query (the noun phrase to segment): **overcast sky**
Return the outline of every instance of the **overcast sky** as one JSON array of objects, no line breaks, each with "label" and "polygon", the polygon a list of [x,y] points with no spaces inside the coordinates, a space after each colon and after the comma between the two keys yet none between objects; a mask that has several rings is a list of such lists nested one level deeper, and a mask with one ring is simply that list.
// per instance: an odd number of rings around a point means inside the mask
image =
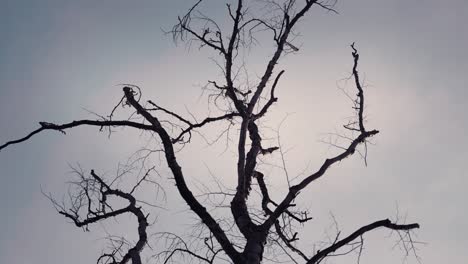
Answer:
[{"label": "overcast sky", "polygon": [[[330,212],[335,215],[343,234],[349,234],[361,226],[377,220],[395,217],[398,208],[402,220],[421,223],[417,240],[425,242],[418,253],[424,264],[465,263],[468,259],[467,193],[468,173],[464,167],[468,159],[468,102],[468,51],[468,2],[464,0],[437,0],[402,1],[367,0],[347,1],[339,0],[336,6],[338,15],[315,8],[300,24],[301,35],[293,42],[301,51],[282,60],[277,69],[287,70],[278,89],[279,101],[264,127],[276,128],[284,117],[288,116],[281,130],[281,144],[290,150],[285,156],[289,172],[294,176],[304,171],[313,172],[322,161],[335,152],[319,140],[327,139],[327,133],[337,131],[352,113],[351,104],[337,87],[349,74],[352,64],[349,44],[355,41],[361,55],[360,71],[366,85],[368,126],[381,131],[369,148],[368,166],[357,156],[345,160],[333,168],[307,191],[303,192],[299,203],[309,208],[314,219],[302,233],[301,238],[309,246],[324,237],[324,232],[331,223]],[[175,43],[161,29],[170,29],[176,20],[194,1],[122,0],[87,1],[31,0],[1,0],[0,8],[0,142],[18,138],[38,127],[38,121],[63,122],[92,117],[84,108],[106,115],[122,96],[121,83],[132,83],[142,87],[144,97],[185,114],[188,107],[201,116],[207,111],[200,87],[208,80],[218,78],[217,66],[208,58],[217,55]],[[101,225],[92,226],[93,233],[82,232],[55,212],[49,201],[41,193],[41,188],[58,196],[66,192],[66,181],[71,179],[69,164],[80,163],[83,167],[112,175],[117,165],[146,143],[137,133],[127,130],[119,131],[110,138],[94,128],[79,128],[64,135],[57,133],[45,133],[0,152],[1,183],[0,188],[0,263],[93,263],[103,247]],[[196,147],[188,148],[181,153],[181,166],[191,173],[190,178],[207,179],[208,169],[215,175],[235,176],[233,151],[223,152],[224,143],[211,149],[200,143]],[[399,239],[384,230],[368,236],[362,263],[400,263],[404,255],[394,244]],[[170,230],[184,206],[176,195],[165,207],[178,209],[160,212],[163,227]],[[263,66],[271,45],[259,44],[246,61],[255,69]],[[220,18],[226,10],[213,0],[202,6],[207,14]],[[280,172],[267,180],[277,187],[277,200],[286,184]],[[333,258],[334,264],[355,261],[355,255],[341,260]],[[131,222],[119,229],[132,233],[135,229]],[[183,223],[173,229],[182,232],[191,226]],[[411,256],[406,261],[417,263]],[[253,78],[260,73],[252,70]]]}]

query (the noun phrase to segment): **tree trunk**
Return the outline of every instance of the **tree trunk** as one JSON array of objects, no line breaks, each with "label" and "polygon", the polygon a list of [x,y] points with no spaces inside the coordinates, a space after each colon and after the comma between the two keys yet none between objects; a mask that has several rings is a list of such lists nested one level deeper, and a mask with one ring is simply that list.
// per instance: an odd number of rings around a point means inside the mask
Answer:
[{"label": "tree trunk", "polygon": [[243,253],[245,261],[243,264],[259,264],[261,263],[263,254],[266,236],[263,232],[255,233],[251,234],[250,239],[248,240]]}]

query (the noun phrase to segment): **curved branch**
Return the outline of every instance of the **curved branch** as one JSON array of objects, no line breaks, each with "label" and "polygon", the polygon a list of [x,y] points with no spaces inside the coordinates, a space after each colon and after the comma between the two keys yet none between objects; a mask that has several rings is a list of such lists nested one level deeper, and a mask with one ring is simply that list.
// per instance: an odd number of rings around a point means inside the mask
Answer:
[{"label": "curved branch", "polygon": [[[226,54],[226,51],[223,45],[221,34],[219,30],[216,32],[219,32],[218,36],[218,40],[214,40],[206,36],[210,34],[209,29],[205,29],[202,34],[197,33],[190,27],[190,23],[192,19],[192,13],[196,8],[203,0],[198,0],[188,11],[182,18],[178,17],[178,22],[169,33],[172,33],[174,41],[180,37],[181,40],[184,40],[185,33],[189,33],[191,35],[196,39],[202,43],[202,45],[206,45],[218,51],[223,54]],[[204,18],[213,23],[217,28],[217,25],[212,19]],[[218,43],[219,45],[215,44]]]},{"label": "curved branch", "polygon": [[65,134],[64,130],[84,125],[103,127],[127,126],[144,130],[153,130],[152,126],[147,125],[126,120],[115,121],[113,120],[79,120],[68,123],[62,124],[56,124],[44,122],[40,122],[41,127],[33,131],[24,137],[16,140],[9,141],[0,146],[0,150],[6,148],[7,146],[23,142],[29,139],[33,136],[45,130],[54,130],[59,131]]},{"label": "curved branch", "polygon": [[286,71],[282,70],[276,77],[272,86],[270,94],[270,98],[268,101],[263,107],[258,114],[255,115],[255,119],[261,118],[261,117],[265,115],[268,110],[273,103],[277,102],[278,98],[274,96],[275,89],[279,80],[284,72]]},{"label": "curved branch", "polygon": [[193,124],[189,122],[189,127],[188,127],[181,132],[177,137],[172,140],[173,143],[180,141],[185,134],[190,133],[193,129],[200,128],[209,123],[210,123],[222,120],[229,120],[233,118],[233,117],[240,116],[238,113],[229,113],[224,115],[216,117],[208,117],[203,120],[199,123]]},{"label": "curved branch", "polygon": [[388,219],[384,219],[386,220],[381,220],[362,227],[347,237],[341,240],[335,242],[330,246],[320,251],[309,260],[306,264],[314,264],[320,262],[324,258],[331,253],[335,252],[335,251],[351,242],[357,238],[368,232],[381,227],[385,227],[392,230],[401,231],[407,231],[421,227],[416,223],[404,225],[401,225],[393,223]]},{"label": "curved branch", "polygon": [[[131,260],[133,264],[141,264],[141,259],[140,254],[147,242],[147,237],[146,228],[148,227],[147,216],[145,216],[141,208],[136,205],[136,199],[132,194],[124,192],[120,190],[110,188],[92,169],[90,174],[93,178],[85,178],[81,173],[77,173],[81,176],[81,181],[77,183],[79,187],[77,195],[71,205],[71,209],[65,209],[65,206],[58,205],[56,201],[51,196],[47,196],[58,210],[59,213],[67,218],[72,220],[77,227],[86,227],[90,224],[96,223],[103,220],[129,213],[133,214],[137,218],[138,224],[138,242],[131,248],[127,252],[119,262],[115,261],[115,251],[111,254],[103,254],[98,258],[98,262],[105,258],[112,259],[115,264],[123,264],[127,263]],[[120,209],[107,212],[106,208],[110,208],[106,201],[109,196],[116,196],[124,199],[128,201],[129,205]],[[81,208],[87,208],[86,217],[81,221],[79,214]],[[100,206],[95,210],[91,208],[96,202]],[[85,198],[86,203],[80,202]],[[98,195],[97,199],[93,194]]]},{"label": "curved branch", "polygon": [[206,262],[208,263],[212,263],[212,261],[206,258],[199,255],[188,249],[178,248],[177,248],[173,250],[166,259],[165,258],[164,264],[168,263],[168,262],[174,255],[177,251],[183,252],[188,254],[196,258]]},{"label": "curved branch", "polygon": [[129,87],[124,87],[123,90],[128,103],[136,109],[137,113],[143,116],[147,121],[151,123],[154,129],[159,135],[163,145],[166,159],[166,161],[174,177],[178,191],[191,210],[198,215],[202,221],[209,229],[213,234],[223,249],[230,258],[235,261],[240,261],[241,256],[229,240],[224,232],[216,221],[208,212],[204,206],[200,204],[186,184],[182,169],[178,163],[175,154],[172,141],[168,133],[161,125],[157,118],[153,116],[146,110],[135,100],[133,90]]}]

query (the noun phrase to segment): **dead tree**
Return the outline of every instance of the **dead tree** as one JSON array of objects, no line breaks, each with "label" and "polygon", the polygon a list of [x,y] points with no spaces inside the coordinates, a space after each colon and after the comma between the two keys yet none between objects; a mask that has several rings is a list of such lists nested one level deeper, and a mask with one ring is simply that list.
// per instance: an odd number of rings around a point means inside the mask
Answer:
[{"label": "dead tree", "polygon": [[[300,198],[300,192],[308,187],[325,174],[330,167],[359,151],[359,146],[364,146],[370,138],[378,134],[378,130],[366,128],[365,115],[365,96],[358,72],[359,53],[351,44],[353,63],[351,79],[356,89],[354,100],[355,119],[344,125],[344,130],[352,133],[348,143],[339,154],[325,159],[320,167],[290,187],[281,199],[271,197],[265,180],[268,176],[257,167],[259,159],[278,150],[278,146],[267,146],[262,140],[259,123],[278,100],[275,92],[285,71],[277,69],[280,59],[289,53],[298,52],[299,48],[292,43],[296,35],[295,28],[304,16],[315,6],[335,13],[333,2],[306,0],[302,1],[290,0],[253,1],[239,0],[232,4],[226,4],[226,16],[230,23],[220,23],[201,12],[203,1],[198,0],[179,20],[170,32],[175,41],[184,41],[214,51],[223,76],[222,80],[210,80],[205,88],[210,91],[209,98],[218,108],[219,114],[196,121],[192,121],[150,100],[144,103],[141,90],[138,86],[124,85],[122,98],[109,115],[95,119],[74,121],[62,124],[40,122],[40,127],[22,138],[8,142],[0,146],[0,151],[10,145],[29,140],[34,135],[49,130],[62,132],[80,126],[93,126],[110,132],[117,127],[129,127],[157,136],[162,147],[161,151],[180,195],[190,209],[200,220],[202,227],[207,232],[197,238],[204,249],[193,249],[185,239],[173,233],[157,233],[154,238],[170,242],[166,249],[150,248],[156,251],[150,254],[161,263],[168,263],[179,256],[190,257],[192,261],[214,263],[223,262],[255,264],[274,257],[265,255],[265,249],[274,244],[280,247],[293,263],[317,264],[328,257],[362,251],[363,237],[367,232],[380,228],[390,229],[400,235],[400,242],[408,252],[415,248],[410,232],[420,226],[416,223],[401,224],[385,219],[365,225],[343,238],[339,232],[332,241],[318,250],[300,249],[298,243],[299,234],[294,230],[294,222],[303,224],[312,219],[308,214],[294,209],[295,200]],[[238,129],[236,142],[237,168],[233,176],[237,178],[237,186],[230,191],[223,188],[218,192],[206,192],[206,196],[219,195],[229,199],[230,214],[222,219],[217,218],[206,208],[210,205],[200,201],[186,181],[187,172],[177,158],[177,149],[190,141],[193,133],[203,127],[218,124],[223,122]],[[149,241],[146,231],[148,224],[144,206],[135,199],[134,193],[140,184],[148,178],[146,174],[128,191],[117,190],[92,170],[89,177],[83,172],[78,173],[79,178],[67,204],[60,204],[50,197],[60,214],[73,221],[76,226],[81,227],[123,214],[132,214],[137,218],[139,239],[133,246],[123,240],[115,246],[115,250],[100,256],[97,263],[142,263],[140,254]],[[253,86],[239,79],[239,73],[244,67],[239,55],[250,50],[261,37],[256,34],[269,34],[273,50],[263,72]],[[247,204],[253,188],[257,188],[261,196],[259,207],[255,208]],[[134,110],[130,117],[117,120],[113,114],[121,107],[127,107]],[[122,199],[128,204],[117,210],[106,201],[112,196]]]}]

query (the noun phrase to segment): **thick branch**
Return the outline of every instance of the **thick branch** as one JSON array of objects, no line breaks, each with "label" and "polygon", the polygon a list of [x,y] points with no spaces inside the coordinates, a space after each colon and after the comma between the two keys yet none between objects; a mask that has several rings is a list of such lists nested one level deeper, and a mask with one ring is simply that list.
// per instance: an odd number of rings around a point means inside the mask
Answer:
[{"label": "thick branch", "polygon": [[[252,222],[247,209],[246,201],[251,189],[251,182],[254,175],[257,162],[257,157],[260,152],[265,154],[270,153],[277,149],[276,147],[265,149],[262,148],[260,135],[257,126],[253,120],[244,120],[242,126],[243,130],[246,123],[251,142],[251,147],[246,156],[245,157],[245,161],[239,157],[238,170],[239,170],[238,177],[238,184],[236,193],[231,204],[231,210],[237,225],[246,238],[249,238],[252,233],[252,230],[258,229],[258,226]],[[241,138],[244,142],[239,141],[239,153],[245,153],[245,135]],[[262,230],[263,233],[266,230]]]},{"label": "thick branch", "polygon": [[[309,1],[303,9],[295,15],[291,22],[289,18],[289,14],[285,12],[284,17],[286,24],[286,29],[282,34],[278,43],[277,49],[268,64],[266,70],[261,79],[246,109],[242,102],[242,107],[237,107],[244,119],[241,126],[238,147],[238,184],[236,194],[231,204],[231,209],[237,225],[241,231],[247,238],[251,235],[252,229],[256,227],[252,222],[247,211],[246,200],[250,186],[252,174],[255,168],[257,155],[261,150],[261,139],[258,133],[258,129],[251,117],[254,107],[261,95],[263,90],[271,76],[276,65],[283,51],[284,46],[291,30],[298,20],[308,11],[315,1]],[[232,52],[234,48],[234,44],[239,33],[239,23],[241,18],[242,0],[239,0],[235,18],[234,19],[234,24],[228,51],[226,58],[226,78],[229,89],[233,87],[231,75],[232,63]],[[252,145],[250,150],[246,157],[245,148],[247,132],[248,131],[252,140]],[[236,105],[236,99],[234,89],[227,90]],[[275,86],[282,73],[280,73],[276,79]],[[262,231],[268,230],[271,225],[266,228],[261,228]],[[265,112],[270,107],[266,106]],[[274,87],[271,91],[274,92]]]},{"label": "thick branch", "polygon": [[223,249],[230,258],[235,261],[239,261],[240,255],[229,240],[224,232],[219,225],[207,211],[205,207],[201,205],[191,192],[186,183],[182,170],[177,161],[171,139],[167,132],[161,125],[158,119],[145,110],[134,98],[132,89],[129,87],[124,87],[123,90],[128,103],[136,109],[137,113],[141,115],[149,122],[153,125],[155,131],[157,132],[161,139],[164,149],[166,160],[175,180],[177,189],[178,189],[180,194],[192,211],[198,215],[202,221],[209,229],[213,234]]}]

